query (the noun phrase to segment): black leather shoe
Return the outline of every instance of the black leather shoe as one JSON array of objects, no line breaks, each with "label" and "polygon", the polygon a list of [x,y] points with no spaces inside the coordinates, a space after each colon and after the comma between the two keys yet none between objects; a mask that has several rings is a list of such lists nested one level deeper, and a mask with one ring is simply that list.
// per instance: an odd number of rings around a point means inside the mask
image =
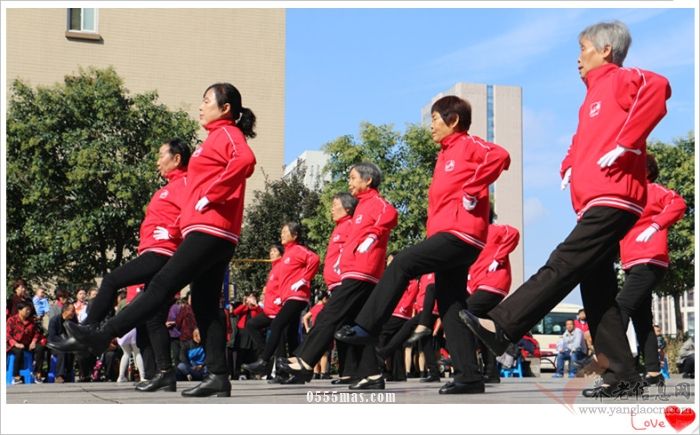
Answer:
[{"label": "black leather shoe", "polygon": [[69,337],[74,337],[78,339],[81,339],[90,334],[94,333],[98,331],[98,325],[93,324],[87,325],[83,325],[73,321],[65,321],[64,324],[65,329]]},{"label": "black leather shoe", "polygon": [[49,347],[55,350],[65,352],[83,352],[87,351],[98,356],[107,350],[112,338],[107,334],[95,325],[81,325],[71,322],[65,322],[67,331],[70,336],[68,339],[57,343],[52,348],[50,343]]},{"label": "black leather shoe", "polygon": [[258,360],[252,363],[246,364],[241,364],[241,368],[253,374],[263,374],[267,373],[268,369],[268,363],[262,359],[258,359]]},{"label": "black leather shoe", "polygon": [[485,377],[484,379],[484,383],[489,384],[494,384],[501,383],[501,381],[500,377],[499,377],[493,376],[495,377]]},{"label": "black leather shoe", "polygon": [[283,361],[279,361],[278,370],[281,372],[286,373],[299,379],[305,382],[310,382],[314,374],[312,369],[305,369],[299,357],[295,357],[300,369],[292,368],[289,364],[288,360]]},{"label": "black leather shoe", "polygon": [[301,385],[305,384],[307,382],[302,376],[298,375],[290,375],[290,377],[281,381],[280,383],[284,385],[295,385],[293,384]]},{"label": "black leather shoe", "polygon": [[79,342],[73,337],[69,337],[59,341],[53,341],[48,343],[47,346],[50,349],[59,352],[71,352],[75,353],[82,352],[88,352],[87,346],[83,343]]},{"label": "black leather shoe", "polygon": [[498,356],[503,354],[511,343],[505,336],[500,328],[496,323],[496,332],[494,333],[487,330],[480,325],[479,318],[475,316],[467,310],[462,310],[458,313],[460,318],[472,331],[489,349],[493,353]]},{"label": "black leather shoe", "polygon": [[420,379],[421,384],[422,383],[439,382],[441,377],[437,374],[433,373],[429,373],[428,375]]},{"label": "black leather shoe", "polygon": [[320,377],[321,380],[330,380],[331,378],[331,377],[330,373],[322,373]]},{"label": "black leather shoe", "polygon": [[218,397],[230,397],[231,393],[231,385],[227,374],[215,375],[217,374],[209,374],[200,384],[192,388],[188,389],[182,391],[181,395],[185,397],[206,397],[214,395]]},{"label": "black leather shoe", "polygon": [[432,331],[430,329],[426,329],[419,332],[414,331],[411,335],[404,343],[405,346],[411,346],[418,342],[423,338],[432,335]]},{"label": "black leather shoe", "polygon": [[357,330],[355,328],[348,325],[346,325],[341,328],[335,332],[334,337],[337,340],[348,344],[355,345],[369,345],[374,344],[377,340],[377,338],[371,335],[359,335]]},{"label": "black leather shoe", "polygon": [[352,378],[336,378],[338,379],[333,379],[331,382],[332,385],[343,385],[355,383],[354,382]]},{"label": "black leather shoe", "polygon": [[364,378],[349,386],[349,390],[370,390],[381,389],[381,390],[385,389],[385,382],[382,376],[379,378],[374,380],[366,378]]},{"label": "black leather shoe", "polygon": [[176,377],[174,368],[163,371],[159,371],[151,380],[140,382],[136,385],[135,390],[142,392],[153,392],[162,390],[165,391],[176,392]]},{"label": "black leather shoe", "polygon": [[663,375],[664,374],[659,374],[655,376],[652,376],[646,375],[644,379],[644,386],[659,385],[657,386],[661,387],[665,385],[665,379]]},{"label": "black leather shoe", "polygon": [[485,387],[483,382],[478,382],[465,383],[453,381],[442,386],[439,390],[439,394],[480,394],[485,392]]}]

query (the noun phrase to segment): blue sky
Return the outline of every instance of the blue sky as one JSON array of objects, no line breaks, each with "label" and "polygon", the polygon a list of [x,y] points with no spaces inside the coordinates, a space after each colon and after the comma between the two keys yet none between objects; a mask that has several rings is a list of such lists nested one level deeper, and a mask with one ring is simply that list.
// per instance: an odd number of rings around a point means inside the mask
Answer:
[{"label": "blue sky", "polygon": [[[459,81],[521,86],[523,90],[525,230],[525,273],[528,277],[543,264],[551,251],[569,232],[575,223],[568,192],[560,191],[558,169],[576,127],[577,111],[586,90],[577,73],[578,33],[588,25],[602,20],[619,19],[629,26],[633,40],[625,65],[652,70],[668,77],[673,89],[673,96],[668,103],[669,113],[649,137],[666,141],[685,135],[694,129],[694,18],[692,9],[637,9],[288,9],[287,20],[285,162],[290,162],[305,149],[318,149],[327,142],[345,134],[357,134],[360,122],[366,121],[376,124],[390,123],[403,132],[407,124],[420,122],[420,109],[437,93]],[[580,303],[579,291],[574,291],[565,301]]]}]

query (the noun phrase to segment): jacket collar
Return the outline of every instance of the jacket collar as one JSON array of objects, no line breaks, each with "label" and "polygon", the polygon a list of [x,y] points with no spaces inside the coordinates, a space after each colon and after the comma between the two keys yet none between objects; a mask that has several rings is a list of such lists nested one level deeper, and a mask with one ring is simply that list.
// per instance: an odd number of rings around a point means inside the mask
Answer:
[{"label": "jacket collar", "polygon": [[344,216],[340,219],[337,222],[336,220],[336,225],[338,225],[351,219],[352,217],[351,215],[348,215]]},{"label": "jacket collar", "polygon": [[187,175],[187,171],[180,168],[176,168],[168,173],[166,176],[167,180],[170,182],[174,181]]},{"label": "jacket collar", "polygon": [[362,192],[357,195],[357,199],[360,200],[368,199],[373,197],[378,196],[378,192],[376,189],[372,188],[368,188],[368,189],[363,192]]},{"label": "jacket collar", "polygon": [[440,143],[441,149],[445,150],[453,146],[457,143],[463,138],[469,135],[465,132],[454,132],[442,139]]},{"label": "jacket collar", "polygon": [[586,85],[589,89],[595,85],[599,80],[608,74],[621,68],[615,64],[611,63],[607,63],[595,68],[587,73],[585,78],[583,80]]},{"label": "jacket collar", "polygon": [[220,127],[227,126],[235,126],[235,122],[229,119],[219,119],[214,121],[213,121],[204,126],[205,129],[209,132],[210,132]]}]

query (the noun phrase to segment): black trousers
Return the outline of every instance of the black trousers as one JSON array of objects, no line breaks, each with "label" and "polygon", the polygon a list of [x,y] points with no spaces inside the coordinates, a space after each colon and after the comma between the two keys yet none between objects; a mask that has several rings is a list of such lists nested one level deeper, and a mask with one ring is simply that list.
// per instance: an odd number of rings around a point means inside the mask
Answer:
[{"label": "black trousers", "polygon": [[[487,291],[477,289],[474,293],[468,296],[467,305],[470,312],[481,318],[488,318],[488,312],[498,305],[504,298],[502,295]],[[500,377],[499,371],[498,373],[496,356],[491,353],[478,339],[478,345],[481,349],[481,353],[484,366],[484,374],[490,378],[496,378]]]},{"label": "black trousers", "polygon": [[[360,310],[374,288],[374,283],[350,279],[346,279],[332,291],[329,299],[324,308],[318,315],[304,342],[294,353],[309,365],[314,366],[328,349],[333,339],[336,330],[354,317]],[[378,368],[377,359],[373,348],[367,349],[358,349],[351,351],[350,346],[340,342],[336,342],[338,357],[341,362],[342,368],[341,376],[350,377],[365,377],[361,373],[373,374]]]},{"label": "black trousers", "polygon": [[625,272],[626,277],[624,285],[617,295],[616,300],[620,310],[623,325],[627,325],[630,319],[632,320],[641,352],[643,356],[647,372],[660,372],[660,365],[656,335],[653,329],[652,298],[652,291],[660,282],[666,272],[666,268],[650,264],[638,264]]},{"label": "black trousers", "polygon": [[260,313],[246,322],[245,330],[250,336],[254,344],[254,347],[258,356],[262,355],[262,353],[265,347],[265,336],[263,332],[272,324],[273,318],[267,317],[264,313]]},{"label": "black trousers", "polygon": [[[384,358],[390,358],[391,366],[388,368],[394,380],[406,380],[406,369],[404,359],[403,348],[400,346],[393,349],[391,353],[384,353],[384,355],[378,355],[380,358],[379,362],[380,366],[385,366]],[[381,347],[385,346],[402,328],[409,320],[395,316],[391,316],[389,320],[384,324],[379,335],[378,344]],[[384,367],[386,372],[387,367]]]},{"label": "black trousers", "polygon": [[56,356],[56,362],[54,375],[57,377],[61,376],[67,381],[72,378],[72,374],[74,369],[74,357],[73,353],[67,352],[61,352],[51,351],[52,355]]},{"label": "black trousers", "polygon": [[192,306],[206,355],[205,364],[211,374],[226,374],[225,354],[226,338],[224,313],[220,305],[224,274],[234,253],[235,245],[227,240],[202,233],[193,232],[188,234],[172,257],[151,280],[146,291],[105,324],[104,331],[112,336],[121,336],[130,329],[148,320],[164,307],[169,307],[173,296],[189,283],[192,297]]},{"label": "black trousers", "polygon": [[445,332],[447,348],[452,358],[455,370],[455,380],[459,382],[482,381],[475,355],[473,334],[459,318],[459,311],[466,308],[466,285],[468,270],[480,253],[480,249],[465,242],[450,233],[437,233],[424,241],[399,252],[387,269],[360,313],[355,320],[363,328],[375,334],[388,319],[399,300],[409,280],[431,272],[435,272],[435,289],[438,308]]},{"label": "black trousers", "polygon": [[[114,270],[105,276],[84,322],[86,324],[98,324],[105,319],[112,308],[119,290],[130,285],[145,284],[144,292],[148,290],[149,282],[162,268],[171,257],[153,252],[146,252]],[[154,376],[156,369],[166,370],[171,367],[169,355],[169,337],[165,322],[169,309],[166,303],[144,323],[137,326],[137,344],[142,354],[146,370],[145,377],[149,379]],[[140,297],[142,293],[136,297]]]},{"label": "black trousers", "polygon": [[280,311],[270,324],[270,334],[262,352],[261,358],[266,361],[270,360],[280,343],[284,332],[287,331],[287,343],[290,354],[299,344],[298,330],[301,312],[308,306],[308,301],[292,300],[287,300]]},{"label": "black trousers", "polygon": [[24,351],[30,351],[33,355],[33,365],[32,372],[37,373],[41,373],[43,372],[42,368],[45,357],[45,347],[38,344],[31,352],[28,347],[22,348],[22,349],[12,346],[10,350],[13,353],[15,357],[13,368],[13,377],[19,377],[19,372],[22,368],[24,363]]},{"label": "black trousers", "polygon": [[603,375],[603,382],[614,385],[619,381],[636,381],[638,377],[635,372],[634,361],[628,345],[619,309],[615,301],[617,290],[617,280],[614,265],[619,249],[619,242],[637,221],[638,216],[622,210],[608,207],[592,207],[583,216],[566,239],[552,253],[544,266],[488,314],[504,331],[511,340],[517,341],[565,297],[576,285],[580,284],[582,298],[599,362],[606,370]]},{"label": "black trousers", "polygon": [[435,322],[436,317],[433,313],[433,308],[435,301],[435,288],[434,284],[431,284],[426,287],[426,291],[424,297],[423,305],[424,309],[420,312],[419,323],[425,327],[432,328]]}]

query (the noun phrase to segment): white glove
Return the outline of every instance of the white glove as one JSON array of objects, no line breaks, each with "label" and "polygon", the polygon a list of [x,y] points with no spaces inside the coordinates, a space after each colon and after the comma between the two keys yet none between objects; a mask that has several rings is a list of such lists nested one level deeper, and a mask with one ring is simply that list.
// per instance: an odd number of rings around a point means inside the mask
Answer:
[{"label": "white glove", "polygon": [[470,211],[474,210],[478,202],[476,198],[465,194],[462,200],[462,204],[465,210]]},{"label": "white glove", "polygon": [[153,237],[157,240],[167,240],[171,238],[169,233],[167,229],[163,227],[159,226],[157,226],[153,233]]},{"label": "white glove", "polygon": [[566,171],[563,178],[562,177],[561,186],[561,190],[565,190],[568,185],[569,185],[571,176],[571,168],[569,167]]},{"label": "white glove", "polygon": [[497,270],[499,266],[499,262],[497,260],[493,260],[491,264],[489,266],[487,270],[489,271],[487,272],[493,272]]},{"label": "white glove", "polygon": [[369,236],[358,246],[357,251],[360,253],[365,253],[374,242],[375,238],[371,236]]},{"label": "white glove", "polygon": [[615,161],[622,155],[627,152],[631,152],[637,155],[641,155],[641,150],[631,149],[625,148],[619,145],[617,145],[613,150],[607,153],[598,160],[597,164],[602,168],[606,168],[612,166]]},{"label": "white glove", "polygon": [[209,199],[205,196],[199,200],[195,206],[195,210],[199,212],[203,212],[201,211],[210,203]]},{"label": "white glove", "polygon": [[651,225],[648,227],[637,236],[636,241],[637,242],[645,243],[649,241],[651,238],[658,230],[654,225]]},{"label": "white glove", "polygon": [[306,280],[302,279],[296,282],[291,285],[291,290],[296,291],[300,288],[306,284]]},{"label": "white glove", "polygon": [[273,301],[273,304],[277,305],[281,305],[281,299],[282,298],[278,297]]}]

